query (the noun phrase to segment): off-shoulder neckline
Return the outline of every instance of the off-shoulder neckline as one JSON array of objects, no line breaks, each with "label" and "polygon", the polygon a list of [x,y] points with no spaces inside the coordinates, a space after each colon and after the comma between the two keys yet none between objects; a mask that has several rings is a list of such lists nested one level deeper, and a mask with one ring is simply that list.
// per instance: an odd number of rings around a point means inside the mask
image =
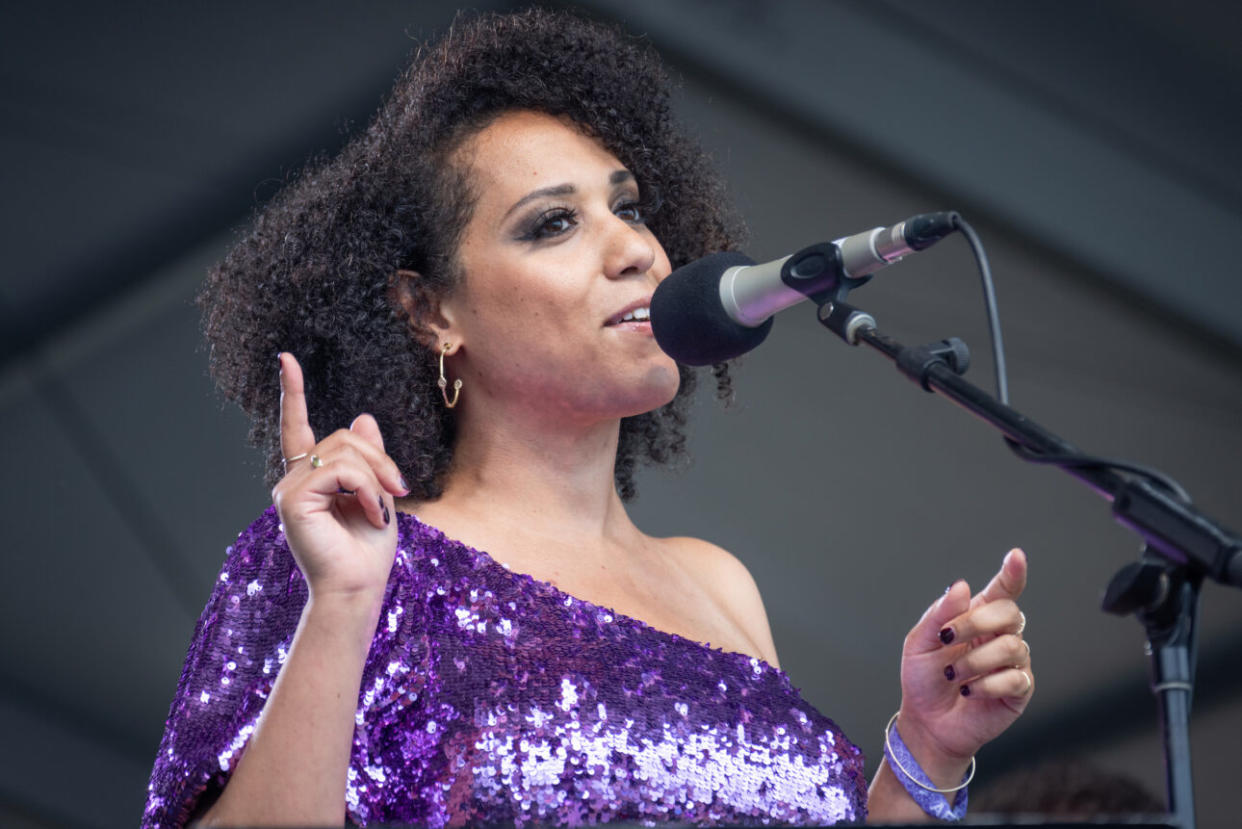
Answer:
[{"label": "off-shoulder neckline", "polygon": [[722,648],[657,627],[641,619],[568,593],[550,582],[530,575],[513,570],[485,550],[479,549],[451,537],[438,527],[425,523],[414,514],[407,512],[397,512],[398,521],[405,519],[416,528],[420,528],[447,547],[454,548],[483,562],[489,567],[502,572],[517,582],[534,586],[538,590],[552,595],[562,601],[568,600],[591,610],[610,614],[614,623],[619,622],[639,630],[731,659],[744,661],[750,665],[773,673],[793,686],[784,670],[771,664],[762,658],[739,651]]}]

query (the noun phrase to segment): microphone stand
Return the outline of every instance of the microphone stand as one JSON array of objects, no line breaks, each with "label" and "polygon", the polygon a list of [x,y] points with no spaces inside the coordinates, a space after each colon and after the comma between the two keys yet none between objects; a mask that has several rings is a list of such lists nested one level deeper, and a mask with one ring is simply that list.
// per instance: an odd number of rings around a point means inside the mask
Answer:
[{"label": "microphone stand", "polygon": [[1183,829],[1195,829],[1189,726],[1195,662],[1198,600],[1203,578],[1242,588],[1242,538],[1141,476],[1122,473],[1107,466],[1068,463],[1081,453],[1074,446],[961,377],[970,363],[966,344],[955,338],[924,346],[907,347],[877,330],[874,317],[824,293],[811,296],[819,306],[818,320],[852,346],[863,343],[894,361],[898,369],[928,392],[938,393],[1001,431],[1014,450],[1020,454],[1054,456],[1067,460],[1059,466],[1112,504],[1113,518],[1139,534],[1144,542],[1142,559],[1116,573],[1107,590],[1102,609],[1121,615],[1134,614],[1145,627],[1153,688],[1158,703],[1162,725],[1169,813]]}]

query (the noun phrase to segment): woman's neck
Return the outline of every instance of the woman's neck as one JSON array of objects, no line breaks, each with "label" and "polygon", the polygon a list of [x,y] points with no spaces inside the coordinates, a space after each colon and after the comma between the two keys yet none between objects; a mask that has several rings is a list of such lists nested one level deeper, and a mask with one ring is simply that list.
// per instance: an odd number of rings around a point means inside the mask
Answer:
[{"label": "woman's neck", "polygon": [[443,493],[436,501],[412,505],[412,510],[430,523],[453,524],[457,527],[440,526],[451,534],[488,536],[491,527],[532,540],[543,538],[579,547],[598,547],[602,541],[619,540],[635,530],[615,490],[614,468],[619,432],[619,419],[574,426],[548,419],[509,417],[476,424],[468,415],[461,420],[455,454]]}]

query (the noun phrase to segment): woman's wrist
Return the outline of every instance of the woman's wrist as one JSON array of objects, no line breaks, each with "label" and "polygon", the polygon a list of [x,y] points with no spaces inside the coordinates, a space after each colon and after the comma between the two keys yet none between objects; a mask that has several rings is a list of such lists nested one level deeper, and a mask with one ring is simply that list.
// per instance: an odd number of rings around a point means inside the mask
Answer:
[{"label": "woman's wrist", "polygon": [[378,622],[383,597],[357,592],[313,591],[302,613],[301,628],[322,631],[364,656],[369,650]]},{"label": "woman's wrist", "polygon": [[921,727],[916,718],[909,716],[903,710],[897,717],[891,727],[899,730],[900,737],[906,748],[923,772],[937,788],[950,789],[960,784],[972,760],[971,756],[960,756],[946,751]]},{"label": "woman's wrist", "polygon": [[[957,822],[964,817],[968,806],[967,786],[974,774],[973,760],[969,762],[967,771],[951,785],[942,785],[941,776],[950,774],[958,764],[952,754],[923,750],[924,759],[933,767],[934,778],[922,765],[906,744],[897,726],[899,715],[895,713],[884,729],[884,758],[871,789],[875,810],[871,817],[876,820],[924,820],[928,818]],[[921,733],[916,742],[927,743],[919,728],[908,728],[913,733]],[[933,757],[940,757],[939,762],[933,762]]]}]

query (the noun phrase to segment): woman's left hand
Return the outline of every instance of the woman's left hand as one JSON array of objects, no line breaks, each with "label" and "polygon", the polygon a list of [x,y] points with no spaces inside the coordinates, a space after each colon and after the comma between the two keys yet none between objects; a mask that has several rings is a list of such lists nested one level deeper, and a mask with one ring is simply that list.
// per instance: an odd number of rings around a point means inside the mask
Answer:
[{"label": "woman's left hand", "polygon": [[[966,581],[955,582],[942,597],[929,608],[905,639],[901,667],[902,702],[897,724],[900,735],[917,760],[934,778],[933,769],[961,769],[980,747],[1007,729],[1027,707],[1035,686],[1029,646],[1023,638],[1025,619],[1016,602],[1026,585],[1027,561],[1023,551],[1015,549],[1007,554],[998,573],[982,592],[972,596]],[[940,785],[953,786],[958,780],[941,780]]]}]

